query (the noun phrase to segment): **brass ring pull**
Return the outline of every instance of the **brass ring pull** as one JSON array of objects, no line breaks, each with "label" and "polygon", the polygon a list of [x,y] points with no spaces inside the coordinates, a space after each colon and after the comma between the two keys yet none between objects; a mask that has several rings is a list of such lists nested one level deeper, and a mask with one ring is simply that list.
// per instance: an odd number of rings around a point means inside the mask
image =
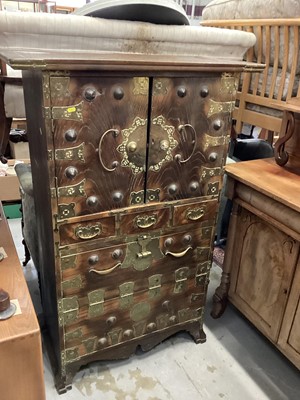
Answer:
[{"label": "brass ring pull", "polygon": [[189,157],[183,160],[182,159],[182,155],[180,154],[175,155],[175,159],[180,163],[182,164],[187,162],[190,160],[194,153],[196,148],[197,140],[197,136],[196,132],[194,128],[191,124],[184,124],[178,126],[178,130],[180,133],[185,130],[186,127],[191,128],[191,129],[193,132],[194,138],[192,142],[194,143],[193,149]]},{"label": "brass ring pull", "polygon": [[144,216],[138,216],[135,218],[135,222],[136,226],[143,229],[148,228],[156,224],[157,220],[157,216],[155,215],[146,216],[148,215]]},{"label": "brass ring pull", "polygon": [[107,172],[111,172],[115,171],[115,170],[119,164],[117,161],[112,162],[113,168],[109,168],[106,166],[105,165],[102,158],[102,143],[106,135],[112,132],[115,138],[116,137],[120,134],[119,130],[115,129],[109,129],[103,134],[100,140],[98,148],[99,160],[102,166]]},{"label": "brass ring pull", "polygon": [[180,258],[184,256],[185,256],[188,251],[194,249],[190,246],[189,246],[183,251],[178,253],[170,252],[172,251],[167,251],[166,250],[165,255],[170,255],[176,258]]},{"label": "brass ring pull", "polygon": [[285,136],[280,138],[276,141],[274,150],[276,163],[281,166],[283,166],[288,162],[289,158],[289,154],[284,150],[285,148],[285,144],[292,136],[294,132],[295,128],[295,123],[294,114],[291,112],[287,112],[286,118],[287,124],[287,128]]},{"label": "brass ring pull", "polygon": [[102,232],[102,225],[100,224],[95,224],[97,225],[89,226],[78,226],[75,230],[75,236],[81,239],[86,240],[91,239],[101,234]]},{"label": "brass ring pull", "polygon": [[93,273],[92,272],[97,274],[98,275],[106,275],[114,271],[114,270],[122,265],[122,263],[118,262],[120,263],[118,263],[112,267],[108,269],[104,270],[89,269],[89,273]]}]

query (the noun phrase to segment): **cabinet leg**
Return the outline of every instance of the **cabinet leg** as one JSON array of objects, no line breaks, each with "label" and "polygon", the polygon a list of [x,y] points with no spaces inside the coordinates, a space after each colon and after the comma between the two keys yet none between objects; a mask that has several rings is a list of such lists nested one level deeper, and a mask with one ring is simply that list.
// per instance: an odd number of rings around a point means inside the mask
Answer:
[{"label": "cabinet leg", "polygon": [[188,330],[188,331],[193,338],[196,344],[202,343],[206,342],[206,335],[203,329],[202,324],[203,323],[198,322],[191,325],[191,326]]},{"label": "cabinet leg", "polygon": [[212,318],[217,318],[221,317],[225,310],[227,305],[228,299],[228,294],[230,283],[230,274],[228,273],[223,272],[220,286],[217,288],[213,297],[213,307],[211,313]]},{"label": "cabinet leg", "polygon": [[221,317],[225,310],[227,305],[228,299],[228,294],[230,286],[231,259],[234,251],[235,241],[236,240],[235,235],[238,217],[238,215],[240,212],[240,206],[234,202],[231,214],[229,227],[228,230],[228,235],[225,252],[224,263],[220,286],[217,288],[213,297],[213,307],[211,313],[212,318],[217,318]]}]

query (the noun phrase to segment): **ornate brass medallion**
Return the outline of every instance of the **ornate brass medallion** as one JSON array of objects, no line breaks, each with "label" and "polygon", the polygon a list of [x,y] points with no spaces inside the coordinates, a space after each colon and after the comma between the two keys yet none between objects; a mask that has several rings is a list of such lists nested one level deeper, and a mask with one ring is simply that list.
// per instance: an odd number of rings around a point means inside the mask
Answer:
[{"label": "ornate brass medallion", "polygon": [[128,129],[124,129],[121,131],[123,138],[123,142],[116,148],[121,154],[122,152],[123,158],[121,164],[122,167],[127,167],[131,168],[134,174],[142,173],[146,168],[145,164],[146,156],[146,148],[147,120],[139,117],[136,117],[133,122],[132,126]]},{"label": "ornate brass medallion", "polygon": [[152,141],[150,145],[149,158],[149,170],[156,172],[160,170],[163,163],[173,160],[172,150],[179,144],[173,137],[175,130],[174,126],[166,125],[166,119],[161,115],[157,117],[152,119],[151,134]]}]

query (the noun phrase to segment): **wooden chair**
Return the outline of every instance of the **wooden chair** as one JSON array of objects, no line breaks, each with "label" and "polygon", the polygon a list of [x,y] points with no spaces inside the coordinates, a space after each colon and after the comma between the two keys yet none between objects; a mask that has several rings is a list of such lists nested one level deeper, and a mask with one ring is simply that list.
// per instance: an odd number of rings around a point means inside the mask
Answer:
[{"label": "wooden chair", "polygon": [[202,25],[223,28],[241,30],[255,33],[257,40],[256,45],[248,50],[245,56],[245,60],[266,64],[264,72],[252,74],[242,74],[239,87],[236,106],[233,116],[236,122],[235,129],[238,134],[242,131],[242,126],[246,123],[255,126],[261,127],[266,133],[268,141],[272,142],[274,134],[278,134],[280,131],[282,118],[282,105],[292,98],[300,96],[300,90],[299,83],[300,75],[299,52],[299,34],[300,18],[293,19],[253,19],[219,20],[208,20],[200,22]]}]

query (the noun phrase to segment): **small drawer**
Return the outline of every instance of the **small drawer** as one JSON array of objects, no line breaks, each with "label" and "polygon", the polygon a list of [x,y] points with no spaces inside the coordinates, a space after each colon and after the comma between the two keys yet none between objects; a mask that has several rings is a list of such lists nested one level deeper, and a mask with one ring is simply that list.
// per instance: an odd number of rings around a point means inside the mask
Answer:
[{"label": "small drawer", "polygon": [[108,216],[103,218],[88,220],[90,221],[84,220],[78,222],[70,223],[63,224],[59,226],[60,241],[60,245],[74,244],[75,243],[83,242],[115,236],[115,216]]},{"label": "small drawer", "polygon": [[216,198],[215,200],[194,202],[187,205],[182,205],[174,206],[173,223],[174,226],[179,226],[187,224],[197,223],[201,223],[203,221],[214,220],[216,214],[218,201]]},{"label": "small drawer", "polygon": [[165,209],[146,211],[142,211],[135,213],[125,214],[121,215],[121,234],[137,234],[149,231],[160,229],[169,225],[170,213],[169,208],[163,208]]}]

